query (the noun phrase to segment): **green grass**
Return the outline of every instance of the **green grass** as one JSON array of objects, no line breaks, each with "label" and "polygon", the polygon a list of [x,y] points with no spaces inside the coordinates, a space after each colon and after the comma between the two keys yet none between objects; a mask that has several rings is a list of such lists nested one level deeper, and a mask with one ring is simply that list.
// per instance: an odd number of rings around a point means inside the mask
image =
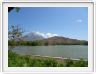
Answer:
[{"label": "green grass", "polygon": [[49,58],[39,57],[27,55],[20,55],[15,53],[10,50],[8,50],[8,66],[11,67],[87,67],[88,65],[88,61],[83,61],[85,60],[81,59],[77,61],[69,59],[64,60],[60,59]]}]

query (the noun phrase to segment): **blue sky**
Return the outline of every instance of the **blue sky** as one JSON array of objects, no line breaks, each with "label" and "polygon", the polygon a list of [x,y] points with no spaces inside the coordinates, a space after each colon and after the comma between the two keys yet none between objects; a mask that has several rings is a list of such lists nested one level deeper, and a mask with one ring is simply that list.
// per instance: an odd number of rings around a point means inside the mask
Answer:
[{"label": "blue sky", "polygon": [[14,10],[13,10],[9,13],[8,14],[8,20],[9,18],[8,22],[9,28],[12,25],[20,25],[20,28],[21,26],[24,31],[25,29],[25,34],[28,33],[32,32],[36,32],[40,34],[49,34],[53,35],[51,34],[67,37],[77,39],[84,40],[88,40],[88,8],[86,7],[27,7],[23,8],[20,8],[20,11],[18,13]]}]

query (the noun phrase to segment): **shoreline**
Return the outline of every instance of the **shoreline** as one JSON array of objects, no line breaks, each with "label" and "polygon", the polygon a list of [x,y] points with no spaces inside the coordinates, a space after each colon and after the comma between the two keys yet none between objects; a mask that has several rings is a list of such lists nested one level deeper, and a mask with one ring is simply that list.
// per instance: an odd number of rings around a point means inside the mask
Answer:
[{"label": "shoreline", "polygon": [[[35,57],[36,57],[49,58],[57,59],[64,60],[71,59],[69,60],[79,61],[80,59],[67,58],[59,57],[55,57],[47,56],[35,55],[29,55]],[[87,61],[89,60],[85,60],[83,61]],[[25,54],[25,56],[26,56],[26,55]],[[83,58],[82,57],[82,59],[83,59]]]},{"label": "shoreline", "polygon": [[46,58],[44,59],[50,58],[60,60],[68,60],[69,59],[75,61],[80,61],[78,60],[82,59],[85,61],[89,61],[82,58],[78,59],[69,58],[57,57],[47,56],[35,55],[29,55],[21,54],[15,53],[22,56],[28,56],[36,58]]}]

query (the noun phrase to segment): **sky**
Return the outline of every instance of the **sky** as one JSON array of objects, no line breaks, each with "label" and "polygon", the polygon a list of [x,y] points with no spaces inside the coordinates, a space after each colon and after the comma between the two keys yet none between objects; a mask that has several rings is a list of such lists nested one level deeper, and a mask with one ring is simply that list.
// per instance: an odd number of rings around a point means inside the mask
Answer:
[{"label": "sky", "polygon": [[25,34],[32,32],[36,32],[38,34],[42,34],[40,35],[48,37],[57,36],[62,36],[70,38],[84,40],[88,40],[88,8],[86,7],[22,7],[19,12],[16,12],[15,9],[8,13],[8,26],[10,27],[12,25],[20,25],[20,26],[25,32]]}]

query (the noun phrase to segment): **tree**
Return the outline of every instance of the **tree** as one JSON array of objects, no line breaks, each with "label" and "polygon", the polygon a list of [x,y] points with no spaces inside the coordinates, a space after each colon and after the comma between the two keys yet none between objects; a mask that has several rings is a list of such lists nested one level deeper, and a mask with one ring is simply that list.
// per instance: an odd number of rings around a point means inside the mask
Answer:
[{"label": "tree", "polygon": [[18,7],[8,7],[8,12],[10,12],[14,9],[17,11],[15,12],[19,12],[20,8]]},{"label": "tree", "polygon": [[8,35],[9,40],[15,40],[21,37],[22,37],[23,30],[22,29],[22,28],[17,25],[12,25],[9,30]]},{"label": "tree", "polygon": [[[8,44],[11,45],[11,46],[13,50],[14,46],[18,45],[16,43],[16,39],[19,39],[22,35],[23,31],[22,30],[19,26],[12,25],[10,29],[8,31]],[[14,9],[17,11],[15,12],[19,12],[20,8],[18,7],[8,7],[8,13],[12,11]]]},{"label": "tree", "polygon": [[9,44],[10,42],[13,49],[17,44],[17,41],[20,41],[23,33],[25,31],[21,30],[23,29],[21,28],[17,25],[12,25],[8,31],[8,38]]}]

